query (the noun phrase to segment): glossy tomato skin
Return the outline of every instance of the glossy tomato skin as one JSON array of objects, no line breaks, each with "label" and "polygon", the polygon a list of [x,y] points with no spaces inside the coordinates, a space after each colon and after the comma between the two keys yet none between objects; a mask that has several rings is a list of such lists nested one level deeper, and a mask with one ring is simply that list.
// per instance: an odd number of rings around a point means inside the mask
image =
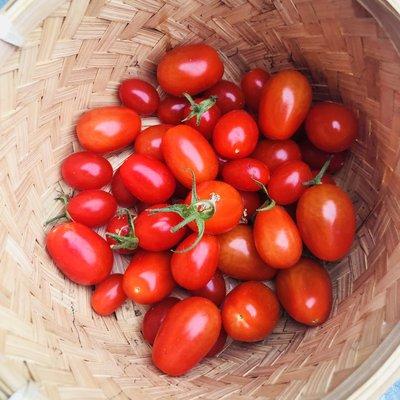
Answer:
[{"label": "glossy tomato skin", "polygon": [[274,292],[266,286],[260,282],[250,281],[238,285],[228,294],[222,308],[222,318],[223,326],[228,335],[233,339],[245,342],[254,342],[262,340],[275,328],[280,316],[280,308],[278,300]]},{"label": "glossy tomato skin", "polygon": [[168,130],[163,138],[162,147],[162,151],[165,161],[177,180],[187,188],[191,188],[192,184],[192,171],[196,178],[196,183],[212,180],[217,176],[218,170],[218,161],[215,153],[212,147],[200,132],[186,125],[179,125]]},{"label": "glossy tomato skin", "polygon": [[107,316],[115,312],[126,300],[126,296],[122,288],[122,283],[123,275],[118,273],[109,275],[106,279],[98,284],[92,294],[91,299],[91,305],[94,311],[98,314],[102,316]]},{"label": "glossy tomato skin", "polygon": [[148,116],[149,115],[153,115],[157,109],[159,104],[160,98],[157,92],[153,86],[147,82],[140,79],[133,78],[135,79],[129,79],[122,82],[119,87],[119,97],[123,105],[135,111],[140,115]]},{"label": "glossy tomato skin", "polygon": [[244,191],[251,191],[255,192],[260,190],[260,186],[255,180],[264,184],[264,185],[268,184],[270,177],[270,173],[268,167],[262,162],[258,160],[250,158],[241,158],[243,159],[234,160],[227,162],[222,169],[222,176],[223,180],[239,190]]},{"label": "glossy tomato skin", "polygon": [[160,161],[149,156],[141,154],[133,154],[124,161],[120,168],[121,177],[124,184],[131,193],[139,200],[148,204],[162,203],[169,199],[175,191],[176,182],[170,170]]},{"label": "glossy tomato skin", "polygon": [[184,92],[193,95],[198,94],[213,86],[221,79],[224,71],[224,67],[215,49],[205,44],[191,44],[177,47],[166,53],[158,65],[157,72],[157,78],[160,85],[166,93],[176,96],[182,96]]},{"label": "glossy tomato skin", "polygon": [[265,264],[259,255],[256,249],[253,237],[252,229],[249,225],[240,224],[230,231],[224,234],[218,236],[220,247],[220,252],[218,266],[219,270],[232,278],[245,281],[252,280],[267,280],[271,279],[275,276],[277,271]]},{"label": "glossy tomato skin", "polygon": [[341,152],[348,149],[356,139],[358,130],[358,124],[357,119],[354,113],[343,105],[331,102],[324,102],[316,104],[311,108],[306,120],[305,127],[308,138],[313,145],[326,152],[333,152],[331,153]]},{"label": "glossy tomato skin", "polygon": [[217,105],[223,115],[233,110],[238,110],[244,108],[244,96],[241,89],[234,83],[226,80],[220,80],[219,82],[205,92],[204,97],[217,96]]},{"label": "glossy tomato skin", "polygon": [[287,205],[296,202],[307,188],[302,184],[309,181],[313,178],[311,170],[307,164],[299,160],[294,161],[289,161],[276,168],[272,174],[268,186],[268,190],[269,196],[279,204],[282,205]]},{"label": "glossy tomato skin", "polygon": [[141,124],[141,120],[138,114],[134,111],[126,107],[111,106],[92,109],[84,113],[78,120],[76,128],[78,139],[84,149],[96,153],[106,153],[122,149],[132,143],[140,132]]},{"label": "glossy tomato skin", "polygon": [[193,296],[203,297],[208,299],[218,306],[220,306],[225,298],[226,294],[226,284],[222,274],[218,271],[216,271],[212,278],[208,282],[207,284],[199,289],[190,291]]},{"label": "glossy tomato skin", "polygon": [[271,173],[278,167],[284,163],[301,159],[301,154],[300,149],[296,142],[290,139],[284,140],[273,140],[265,139],[258,143],[256,148],[251,157],[261,161],[268,166]]},{"label": "glossy tomato skin", "polygon": [[214,345],[211,349],[207,354],[206,357],[212,357],[220,353],[224,348],[226,343],[227,337],[227,335],[224,329],[222,327],[221,330],[217,340]]},{"label": "glossy tomato skin", "polygon": [[99,189],[111,182],[113,171],[112,167],[107,159],[97,154],[85,151],[84,151],[71,154],[63,160],[61,167],[61,174],[64,181],[71,187],[78,190]]},{"label": "glossy tomato skin", "polygon": [[110,220],[117,210],[117,203],[114,197],[110,193],[97,189],[95,190],[86,190],[77,194],[69,200],[66,209],[67,213],[72,220],[83,224],[89,227],[96,227],[104,225]]},{"label": "glossy tomato skin", "polygon": [[269,210],[261,211],[256,215],[253,232],[256,249],[263,261],[272,268],[281,269],[289,268],[299,261],[302,253],[302,242],[298,228],[288,213],[283,207],[277,205]]},{"label": "glossy tomato skin", "polygon": [[259,133],[257,125],[253,118],[245,110],[234,110],[221,117],[215,126],[213,134],[213,145],[218,154],[224,158],[231,159],[243,158],[249,156],[255,149],[257,144]]},{"label": "glossy tomato skin", "polygon": [[151,307],[146,313],[143,319],[142,324],[142,333],[145,340],[151,345],[153,345],[155,339],[159,329],[165,318],[170,309],[181,300],[175,297],[168,297],[161,301],[151,306]]},{"label": "glossy tomato skin", "polygon": [[283,307],[293,319],[306,325],[315,326],[322,324],[327,320],[330,314],[332,306],[332,284],[328,273],[321,265],[311,259],[301,258],[297,264],[291,268],[279,271],[276,280],[276,290],[279,300]]},{"label": "glossy tomato skin", "polygon": [[264,87],[270,76],[266,71],[260,68],[256,68],[244,74],[241,81],[241,85],[242,91],[244,95],[246,104],[254,111],[257,112],[259,105],[262,91]]},{"label": "glossy tomato skin", "polygon": [[302,238],[304,243],[315,256],[326,261],[336,261],[341,259],[349,252],[354,239],[356,224],[355,213],[353,205],[348,195],[336,185],[326,184],[321,184],[312,187],[306,190],[299,200],[296,213],[297,223]]},{"label": "glossy tomato skin", "polygon": [[49,232],[46,237],[46,248],[50,256],[56,265],[65,276],[75,283],[82,285],[93,285],[102,281],[110,274],[113,263],[113,254],[108,244],[103,238],[86,226],[82,224],[74,222],[59,224]]},{"label": "glossy tomato skin", "polygon": [[259,107],[259,125],[262,132],[268,139],[277,139],[282,140],[290,138],[300,126],[307,114],[311,105],[312,93],[311,87],[306,77],[298,71],[292,70],[284,70],[275,74],[267,81],[262,92]]},{"label": "glossy tomato skin", "polygon": [[137,137],[135,141],[134,147],[135,153],[147,155],[157,159],[163,162],[163,157],[161,149],[162,140],[164,135],[168,129],[172,127],[172,125],[164,124],[157,125],[151,126],[142,131]]},{"label": "glossy tomato skin", "polygon": [[170,261],[171,255],[167,252],[151,252],[139,250],[133,257],[125,272],[123,280],[123,289],[127,296],[138,304],[152,304],[160,301],[169,295],[173,290],[175,283],[172,277],[170,265]]},{"label": "glossy tomato skin", "polygon": [[188,103],[186,99],[182,97],[168,96],[160,102],[157,112],[158,118],[165,124],[177,125],[180,124],[184,117],[183,114],[185,107]]},{"label": "glossy tomato skin", "polygon": [[[106,233],[116,234],[120,236],[127,236],[131,233],[130,231],[130,227],[128,215],[126,213],[119,215],[118,214],[111,218],[108,223],[106,229]],[[118,244],[116,240],[109,236],[107,236],[106,239],[112,249],[118,253],[123,255],[132,254],[136,249],[115,249],[112,247]]]},{"label": "glossy tomato skin", "polygon": [[[325,173],[322,178],[321,181],[323,183],[336,185],[336,183],[333,177],[330,175],[326,173]],[[312,170],[311,173],[313,178],[314,178],[318,175],[319,171],[320,170]]]},{"label": "glossy tomato skin", "polygon": [[154,251],[162,251],[171,249],[180,242],[187,232],[187,227],[183,227],[176,232],[171,232],[171,228],[172,228],[183,220],[178,214],[171,212],[160,212],[155,214],[151,214],[151,210],[155,208],[163,208],[169,205],[161,203],[147,208],[139,214],[135,221],[135,233],[139,240],[139,246],[145,250]]},{"label": "glossy tomato skin", "polygon": [[207,355],[217,340],[221,329],[221,318],[220,311],[210,300],[199,297],[191,297],[181,301],[171,308],[159,330],[154,343],[152,355],[152,359],[155,366],[168,375],[173,376],[179,376],[185,374]]},{"label": "glossy tomato skin", "polygon": [[208,235],[204,235],[198,244],[192,249],[188,251],[183,251],[191,246],[197,238],[197,234],[193,233],[180,243],[176,250],[177,252],[173,253],[171,260],[171,269],[174,280],[181,286],[188,290],[197,290],[203,288],[210,280],[214,275],[217,269],[219,253],[219,244],[218,239],[214,236]]},{"label": "glossy tomato skin", "polygon": [[245,213],[244,217],[248,220],[252,218],[255,215],[256,211],[262,204],[263,203],[260,196],[258,192],[240,191],[239,192],[240,194],[243,202]]},{"label": "glossy tomato skin", "polygon": [[120,169],[117,169],[112,179],[111,186],[111,191],[118,204],[123,207],[133,207],[137,203],[137,199],[133,196],[123,183],[120,172]]}]

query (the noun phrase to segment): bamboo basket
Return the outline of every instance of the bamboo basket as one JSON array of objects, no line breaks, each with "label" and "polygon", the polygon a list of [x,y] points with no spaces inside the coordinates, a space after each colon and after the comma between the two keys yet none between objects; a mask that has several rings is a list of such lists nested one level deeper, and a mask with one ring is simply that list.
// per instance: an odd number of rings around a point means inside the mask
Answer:
[{"label": "bamboo basket", "polygon": [[[0,399],[26,400],[175,399],[258,399],[305,400],[376,399],[400,374],[400,163],[400,26],[397,0],[172,0],[16,0],[9,3],[0,18]],[[87,108],[117,103],[116,88],[121,80],[133,75],[155,82],[154,74],[157,62],[165,51],[179,44],[203,41],[219,49],[226,67],[226,78],[237,81],[241,73],[250,67],[261,66],[272,72],[293,67],[305,72],[313,83],[314,94],[317,99],[340,99],[357,111],[361,126],[359,138],[340,177],[342,185],[350,192],[357,210],[357,237],[350,254],[338,264],[326,265],[334,283],[335,298],[332,318],[321,327],[308,329],[284,318],[270,337],[252,346],[233,342],[219,357],[207,360],[182,378],[168,378],[151,365],[149,348],[143,341],[139,330],[144,308],[128,302],[113,317],[101,318],[92,312],[89,304],[90,289],[76,286],[64,278],[53,265],[45,251],[43,221],[58,211],[54,201],[61,162],[66,155],[78,149],[74,129],[76,118]],[[115,271],[123,271],[126,260],[116,259]],[[114,166],[120,165],[121,155],[109,157]],[[144,125],[158,122],[150,117]]]}]

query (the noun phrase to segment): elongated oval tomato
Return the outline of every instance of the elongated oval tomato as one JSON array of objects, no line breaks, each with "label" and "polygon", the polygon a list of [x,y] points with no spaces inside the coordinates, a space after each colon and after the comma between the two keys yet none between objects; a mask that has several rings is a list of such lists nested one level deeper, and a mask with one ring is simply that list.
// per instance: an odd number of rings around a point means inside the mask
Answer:
[{"label": "elongated oval tomato", "polygon": [[221,80],[205,92],[204,97],[217,96],[217,105],[221,111],[222,114],[225,114],[233,110],[238,110],[244,108],[244,96],[241,90],[235,83],[225,80]]},{"label": "elongated oval tomato", "polygon": [[155,366],[165,373],[171,376],[179,376],[186,373],[205,357],[217,341],[221,328],[221,320],[220,311],[210,300],[199,297],[192,297],[183,300],[172,307],[165,318],[159,330],[154,343],[152,355],[152,359]]},{"label": "elongated oval tomato", "polygon": [[110,106],[92,109],[86,112],[78,119],[76,130],[79,142],[86,150],[98,153],[105,153],[122,149],[133,142],[140,131],[141,125],[141,121],[139,115],[134,111],[126,107]]},{"label": "elongated oval tomato", "polygon": [[162,148],[162,152],[165,160],[168,166],[178,181],[188,188],[192,187],[192,172],[194,173],[197,183],[212,180],[217,176],[218,170],[218,161],[215,152],[203,135],[193,128],[186,125],[179,125],[168,130],[163,137]]},{"label": "elongated oval tomato", "polygon": [[329,184],[321,184],[312,187],[306,190],[299,200],[296,213],[297,222],[301,236],[305,244],[312,253],[317,257],[326,261],[336,261],[342,258],[349,252],[354,239],[356,224],[355,213],[353,205],[350,198],[342,189],[335,185]]},{"label": "elongated oval tomato", "polygon": [[245,99],[246,104],[254,111],[258,111],[261,95],[263,89],[270,76],[266,71],[260,68],[256,68],[244,74],[241,81],[241,86]]},{"label": "elongated oval tomato", "polygon": [[310,107],[312,98],[312,92],[311,87],[306,77],[298,71],[292,70],[284,70],[273,75],[266,83],[262,92],[259,107],[259,125],[262,132],[267,138],[281,140],[290,138],[297,130],[305,118]]},{"label": "elongated oval tomato", "polygon": [[276,291],[280,302],[284,308],[292,318],[301,323],[311,326],[319,325],[325,322],[328,318],[331,311],[332,303],[332,284],[328,273],[321,265],[311,259],[301,258],[297,264],[291,268],[279,271],[276,280]]},{"label": "elongated oval tomato", "polygon": [[133,196],[123,183],[120,172],[119,167],[114,174],[111,184],[111,191],[118,204],[123,207],[133,207],[137,203],[137,199]]},{"label": "elongated oval tomato", "polygon": [[188,251],[183,251],[190,247],[196,240],[198,234],[194,233],[181,242],[172,256],[171,263],[171,269],[174,280],[181,286],[188,290],[196,290],[202,288],[208,283],[215,273],[218,265],[219,249],[218,239],[214,236],[208,235],[204,235],[195,247]]},{"label": "elongated oval tomato", "polygon": [[125,160],[120,169],[122,180],[127,189],[137,198],[141,201],[150,204],[162,203],[169,199],[175,191],[176,181],[168,168],[160,161],[146,155],[140,154],[133,154]]},{"label": "elongated oval tomato", "polygon": [[68,222],[55,227],[46,235],[46,246],[48,253],[62,273],[72,281],[78,284],[85,285],[93,285],[102,281],[110,274],[113,263],[113,254],[108,244],[103,238],[86,226],[82,224],[74,222]]},{"label": "elongated oval tomato", "polygon": [[177,47],[166,53],[158,65],[157,72],[157,78],[161,87],[168,93],[175,96],[182,96],[184,92],[193,95],[198,94],[213,86],[221,79],[224,71],[224,67],[215,49],[205,44],[191,44]]},{"label": "elongated oval tomato", "polygon": [[172,128],[172,125],[164,124],[157,125],[151,126],[142,131],[137,137],[134,145],[135,153],[147,155],[155,158],[163,162],[163,157],[161,149],[162,140],[164,135],[168,129]]},{"label": "elongated oval tomato", "polygon": [[209,280],[207,284],[201,288],[196,290],[192,290],[191,293],[194,296],[203,297],[208,299],[218,306],[220,306],[225,298],[226,294],[226,284],[223,275],[217,270],[213,277]]},{"label": "elongated oval tomato", "polygon": [[280,269],[289,268],[295,264],[300,259],[302,252],[302,242],[298,228],[288,213],[283,207],[277,205],[268,210],[258,212],[256,216],[253,231],[254,239],[256,248],[260,256],[266,264],[273,268]]},{"label": "elongated oval tomato", "polygon": [[123,275],[118,273],[119,274],[112,274],[103,281],[97,285],[91,297],[91,305],[93,309],[96,313],[100,315],[105,316],[109,315],[116,311],[125,301],[127,297],[125,293],[122,288],[122,283]]},{"label": "elongated oval tomato", "polygon": [[183,97],[168,96],[160,102],[157,112],[158,118],[165,124],[169,124],[176,125],[180,124],[184,117],[183,114],[185,106],[188,104],[187,100]]}]

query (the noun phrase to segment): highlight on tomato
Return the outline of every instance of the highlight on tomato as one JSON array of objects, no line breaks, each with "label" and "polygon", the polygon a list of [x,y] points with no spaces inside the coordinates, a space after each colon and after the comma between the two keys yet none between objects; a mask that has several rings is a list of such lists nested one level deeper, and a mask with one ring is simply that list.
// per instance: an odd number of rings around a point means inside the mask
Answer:
[{"label": "highlight on tomato", "polygon": [[165,124],[177,125],[180,124],[184,117],[183,113],[184,109],[187,104],[187,100],[184,97],[166,96],[159,104],[157,112],[157,115],[161,122]]},{"label": "highlight on tomato", "polygon": [[[208,299],[218,306],[220,306],[224,300],[226,295],[226,285],[225,280],[222,274],[217,270],[211,279],[209,280],[207,284],[199,289],[195,290],[191,290],[191,294],[194,296],[203,297]],[[225,338],[226,340],[226,333]]]}]

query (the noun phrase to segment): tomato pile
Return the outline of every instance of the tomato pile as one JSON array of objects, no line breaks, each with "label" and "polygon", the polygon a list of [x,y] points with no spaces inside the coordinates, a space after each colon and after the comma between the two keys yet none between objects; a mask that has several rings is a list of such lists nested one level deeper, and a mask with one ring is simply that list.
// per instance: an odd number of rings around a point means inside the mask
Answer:
[{"label": "tomato pile", "polygon": [[[326,102],[312,104],[312,90],[307,78],[296,70],[285,70],[271,75],[259,68],[246,72],[239,85],[223,79],[224,66],[217,52],[205,43],[178,47],[165,54],[158,65],[157,79],[166,96],[163,100],[151,84],[139,79],[127,79],[118,87],[122,106],[102,107],[87,111],[78,119],[76,129],[78,141],[84,150],[68,156],[61,165],[61,174],[65,183],[79,192],[73,196],[59,195],[65,207],[64,213],[50,220],[67,219],[47,232],[46,249],[60,271],[73,282],[82,285],[96,285],[90,301],[94,311],[103,316],[113,314],[127,299],[150,306],[143,320],[142,335],[152,347],[152,359],[155,366],[168,375],[178,376],[186,373],[204,358],[214,356],[224,349],[227,339],[249,342],[261,341],[271,333],[279,320],[283,309],[297,322],[310,326],[320,325],[328,319],[332,305],[332,282],[322,263],[341,260],[350,251],[355,233],[355,212],[350,198],[336,183],[331,174],[340,170],[357,135],[357,120],[353,112],[341,104]],[[115,172],[104,154],[121,150],[129,146],[133,151]],[[114,252],[131,259],[124,274],[112,273]],[[141,116],[157,115],[161,123],[141,130]],[[170,296],[178,285],[187,291],[184,299]],[[91,228],[107,225],[105,239]],[[226,276],[237,281],[235,287],[227,293]],[[275,278],[275,285],[262,283]],[[103,190],[109,184],[112,192]]]}]

